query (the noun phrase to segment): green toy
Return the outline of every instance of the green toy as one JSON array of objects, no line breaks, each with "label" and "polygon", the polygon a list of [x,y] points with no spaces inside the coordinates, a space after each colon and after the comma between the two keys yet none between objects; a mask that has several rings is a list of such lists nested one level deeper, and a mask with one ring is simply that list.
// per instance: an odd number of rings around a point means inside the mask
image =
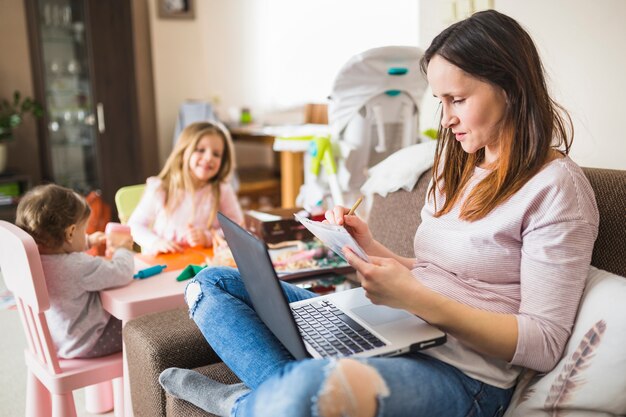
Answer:
[{"label": "green toy", "polygon": [[204,266],[190,264],[186,267],[183,270],[176,279],[178,281],[182,281],[193,278],[194,277],[201,271],[205,268],[206,268],[206,265],[202,265]]}]

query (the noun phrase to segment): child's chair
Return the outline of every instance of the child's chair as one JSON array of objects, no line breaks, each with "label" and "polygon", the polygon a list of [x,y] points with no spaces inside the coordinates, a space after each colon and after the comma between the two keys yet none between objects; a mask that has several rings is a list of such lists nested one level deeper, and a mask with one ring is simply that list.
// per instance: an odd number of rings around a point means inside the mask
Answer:
[{"label": "child's chair", "polygon": [[121,224],[126,224],[132,213],[139,202],[143,194],[145,188],[145,184],[140,184],[136,185],[132,185],[123,187],[118,190],[115,195],[115,202]]},{"label": "child's chair", "polygon": [[86,407],[88,412],[99,413],[110,411],[115,404],[115,417],[123,416],[123,397],[122,376],[123,372],[122,353],[91,359],[58,359],[56,353],[44,313],[49,307],[49,299],[38,248],[32,237],[18,227],[6,221],[0,221],[0,268],[7,286],[15,297],[28,344],[25,350],[25,359],[27,370],[26,417],[50,416],[55,417],[76,417],[76,411],[72,391],[86,386]]}]

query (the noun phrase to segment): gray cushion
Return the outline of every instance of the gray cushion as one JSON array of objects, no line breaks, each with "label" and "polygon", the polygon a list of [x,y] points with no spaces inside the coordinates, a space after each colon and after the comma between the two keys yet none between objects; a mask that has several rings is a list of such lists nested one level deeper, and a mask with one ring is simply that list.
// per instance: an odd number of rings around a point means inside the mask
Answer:
[{"label": "gray cushion", "polygon": [[612,272],[621,276],[626,276],[626,171],[594,168],[583,168],[585,174],[589,180],[594,190],[600,217],[599,233],[595,244],[591,263],[598,268]]}]

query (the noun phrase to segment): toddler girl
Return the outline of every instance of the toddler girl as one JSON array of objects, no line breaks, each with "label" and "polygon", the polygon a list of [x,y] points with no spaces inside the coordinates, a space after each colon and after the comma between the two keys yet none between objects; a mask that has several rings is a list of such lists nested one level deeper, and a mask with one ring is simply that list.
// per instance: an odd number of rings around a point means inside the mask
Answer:
[{"label": "toddler girl", "polygon": [[[83,198],[72,190],[53,184],[36,187],[24,196],[17,207],[16,224],[31,235],[38,245],[50,300],[50,309],[45,312],[49,328],[59,358],[87,358],[105,356],[122,350],[121,321],[113,317],[103,309],[98,291],[131,283],[134,269],[131,237],[118,237],[114,240],[106,238],[101,231],[87,236],[85,232],[91,210]],[[113,252],[112,259],[91,256],[83,252],[91,246],[99,244],[106,240],[109,251]]]},{"label": "toddler girl", "polygon": [[132,214],[128,223],[131,227],[133,237],[146,253],[154,254],[180,251],[184,247],[211,247],[213,235],[220,228],[216,216],[218,210],[238,223],[243,223],[243,214],[234,191],[228,180],[234,168],[234,153],[232,141],[226,128],[216,122],[200,122],[191,124],[182,131],[176,145],[158,176],[148,178],[142,199]]}]

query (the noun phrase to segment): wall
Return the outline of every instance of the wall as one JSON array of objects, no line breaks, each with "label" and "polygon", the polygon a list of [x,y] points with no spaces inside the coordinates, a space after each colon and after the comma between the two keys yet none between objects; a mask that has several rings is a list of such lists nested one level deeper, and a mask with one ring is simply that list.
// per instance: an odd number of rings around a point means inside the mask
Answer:
[{"label": "wall", "polygon": [[[162,164],[171,149],[176,118],[180,102],[190,99],[212,100],[215,96],[228,97],[233,102],[242,102],[245,96],[245,91],[250,89],[249,78],[242,76],[250,61],[250,43],[247,38],[250,26],[245,20],[249,13],[239,13],[239,8],[244,7],[241,1],[202,0],[194,2],[196,7],[195,20],[161,19],[157,15],[156,1],[149,1],[151,37],[158,129],[160,159]],[[254,2],[246,2],[247,7],[254,7]],[[230,86],[226,92],[222,86]],[[221,65],[222,70],[213,70]]]},{"label": "wall", "polygon": [[[570,110],[574,119],[576,134],[572,156],[580,165],[626,169],[626,142],[619,131],[621,116],[619,109],[626,92],[626,55],[623,41],[626,37],[626,2],[622,0],[604,0],[597,2],[582,0],[529,0],[522,2],[514,0],[495,0],[495,7],[519,20],[531,33],[538,45],[551,79],[551,87],[557,99]],[[178,106],[184,99],[195,98],[209,100],[216,96],[222,97],[222,108],[247,103],[254,106],[261,99],[249,96],[255,79],[246,75],[255,72],[250,67],[254,53],[253,22],[245,19],[253,13],[241,13],[241,7],[258,8],[257,2],[210,0],[196,1],[196,19],[188,21],[157,19],[155,0],[134,0],[149,9],[155,96],[158,126],[157,133],[151,132],[145,136],[158,135],[159,163],[151,165],[153,169],[160,165],[171,148],[172,135]],[[15,88],[32,96],[32,80],[23,1],[0,0],[0,50],[5,51],[0,63],[0,97],[8,97]],[[35,183],[41,178],[35,123],[28,118],[16,133],[17,140],[9,144],[9,167],[31,175]],[[433,36],[445,27],[446,12],[440,0],[420,0],[420,45],[426,48]],[[422,126],[433,125],[433,107],[423,112]],[[219,63],[228,63],[227,67],[220,69]]]},{"label": "wall", "polygon": [[[358,0],[342,1],[340,6],[335,0],[320,0],[313,2],[302,0],[203,0],[194,2],[197,8],[195,20],[171,20],[157,17],[155,0],[151,0],[151,24],[159,132],[160,154],[163,162],[172,146],[172,138],[178,106],[186,99],[219,100],[220,118],[227,120],[233,118],[229,109],[244,106],[250,106],[256,119],[276,123],[296,123],[302,120],[302,101],[324,102],[330,90],[334,76],[344,62],[355,53],[374,47],[392,44],[404,44],[417,45],[417,2],[404,0],[393,0],[370,2],[368,7],[362,7]],[[243,162],[241,147],[237,147],[238,162]],[[320,17],[320,11],[327,11]]]},{"label": "wall", "polygon": [[[7,0],[0,0],[0,51],[4,51],[0,60],[0,99],[12,97],[13,91],[18,90],[24,95],[33,96],[32,74],[30,66],[30,61],[26,20],[23,1]],[[39,182],[41,176],[38,149],[36,122],[29,114],[22,125],[14,131],[15,140],[8,144],[8,169],[29,175],[34,183]]]},{"label": "wall", "polygon": [[[574,123],[575,138],[570,157],[583,166],[626,169],[626,141],[623,136],[620,109],[626,93],[626,24],[626,0],[605,0],[594,2],[586,0],[525,0],[495,0],[495,9],[509,15],[519,21],[529,32],[537,44],[549,78],[549,86],[555,99],[569,111]],[[425,48],[439,31],[446,27],[447,9],[440,0],[421,0],[421,10],[420,45]],[[428,107],[433,111],[432,101]]]}]

